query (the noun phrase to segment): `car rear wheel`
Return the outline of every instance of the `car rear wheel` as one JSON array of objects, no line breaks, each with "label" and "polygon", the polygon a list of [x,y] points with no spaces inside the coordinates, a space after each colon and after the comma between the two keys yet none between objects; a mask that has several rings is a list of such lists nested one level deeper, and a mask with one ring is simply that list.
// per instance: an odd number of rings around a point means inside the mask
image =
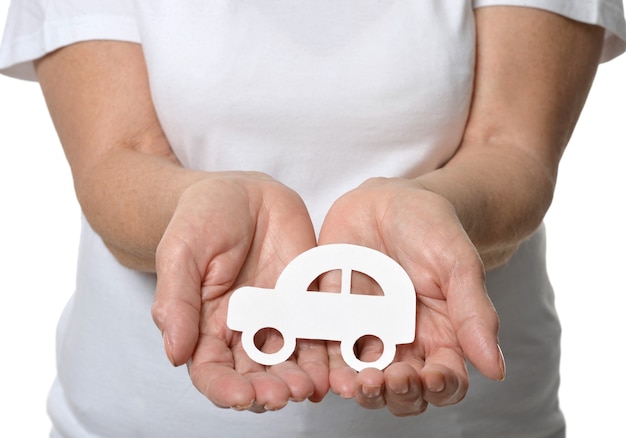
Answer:
[{"label": "car rear wheel", "polygon": [[288,336],[276,329],[281,335],[283,339],[283,345],[278,351],[271,353],[267,353],[260,350],[255,343],[255,338],[258,333],[265,329],[263,328],[253,331],[244,331],[242,334],[242,344],[244,349],[250,358],[256,362],[265,365],[275,365],[288,360],[295,350],[296,344],[296,337]]}]

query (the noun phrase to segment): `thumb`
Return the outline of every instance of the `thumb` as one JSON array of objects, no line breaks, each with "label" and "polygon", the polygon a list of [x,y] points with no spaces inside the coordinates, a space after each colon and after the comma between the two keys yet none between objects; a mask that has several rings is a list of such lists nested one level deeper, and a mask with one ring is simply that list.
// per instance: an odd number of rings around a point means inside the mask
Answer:
[{"label": "thumb", "polygon": [[448,286],[447,299],[451,322],[455,330],[460,344],[467,358],[474,367],[486,377],[495,380],[504,380],[506,373],[505,361],[498,342],[499,319],[496,311],[487,293],[482,266],[477,269],[464,270],[458,266],[453,270]]},{"label": "thumb", "polygon": [[165,351],[170,361],[175,367],[187,362],[193,353],[198,337],[201,302],[201,286],[202,280],[196,266],[191,262],[193,258],[186,251],[185,246],[179,245],[174,247],[165,245],[162,243],[157,250],[157,282],[155,295],[152,307],[152,318],[162,333]]}]

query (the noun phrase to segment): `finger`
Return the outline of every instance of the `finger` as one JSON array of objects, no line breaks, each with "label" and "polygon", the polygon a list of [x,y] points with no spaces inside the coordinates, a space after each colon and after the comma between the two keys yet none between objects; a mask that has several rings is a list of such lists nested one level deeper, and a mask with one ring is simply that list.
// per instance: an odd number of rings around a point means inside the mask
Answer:
[{"label": "finger", "polygon": [[[247,355],[241,343],[241,333],[233,334],[233,339],[230,346],[234,363],[234,368],[237,373],[248,380],[254,391],[254,403],[247,409],[255,413],[277,410],[285,406],[292,396],[292,390],[300,400],[307,398],[300,393],[310,394],[313,390],[313,386],[308,377],[294,365],[293,361],[285,362],[274,367],[269,367],[256,363]],[[279,342],[276,338],[281,338],[268,331],[261,334],[263,339],[259,339],[259,348],[267,348],[274,349]],[[219,359],[215,356],[214,360]]]},{"label": "finger", "polygon": [[[268,372],[277,377],[286,385],[289,390],[289,399],[296,401],[303,401],[314,393],[314,385],[311,378],[298,364],[293,356],[289,360],[267,368]],[[268,353],[276,353],[284,347],[284,340],[281,334],[275,330],[262,330],[259,333],[259,350]]]},{"label": "finger", "polygon": [[197,342],[201,303],[201,295],[200,288],[201,280],[200,275],[193,262],[193,258],[189,249],[182,241],[174,242],[165,240],[158,246],[156,258],[156,264],[158,276],[155,295],[152,307],[152,313],[153,319],[162,334],[166,353],[171,363],[176,366],[183,364],[191,357]]},{"label": "finger", "polygon": [[[343,398],[353,398],[355,395],[356,378],[357,372],[347,365],[342,356],[339,342],[330,341],[326,343],[329,374],[329,380],[330,390],[337,394]],[[335,292],[339,293],[341,289],[341,271],[330,271],[321,276],[318,280],[319,288],[324,293]]]},{"label": "finger", "polygon": [[419,365],[405,362],[395,362],[384,370],[385,388],[384,396],[388,410],[393,414],[400,417],[415,415],[419,414],[425,411],[428,405],[422,394],[422,386],[418,371]]},{"label": "finger", "polygon": [[252,361],[245,353],[238,338],[234,336],[232,348],[228,346],[221,338],[204,334],[200,338],[196,352],[190,365],[190,375],[195,386],[217,406],[242,410],[250,410],[256,412],[280,409],[286,405],[290,396],[289,389],[283,380],[267,372],[265,367]]},{"label": "finger", "polygon": [[482,266],[478,260],[464,264],[457,263],[451,273],[451,277],[447,286],[447,297],[450,320],[455,331],[459,342],[468,359],[484,376],[494,380],[503,380],[506,374],[504,360],[498,342],[499,320],[495,309],[487,293]]},{"label": "finger", "polygon": [[309,401],[316,402],[321,401],[329,391],[329,363],[328,352],[326,342],[322,341],[305,340],[301,340],[297,342],[296,354],[297,362],[301,369],[310,376],[313,386],[313,391],[308,397]]},{"label": "finger", "polygon": [[247,246],[242,243],[234,245],[229,243],[229,239],[221,235],[199,247],[196,237],[192,231],[193,227],[187,221],[178,219],[182,214],[174,216],[156,250],[156,262],[157,282],[152,311],[153,318],[163,335],[166,353],[171,362],[176,366],[185,363],[191,356],[197,343],[201,308],[203,300],[208,302],[221,296],[229,289],[237,275],[245,257]]},{"label": "finger", "polygon": [[422,382],[424,399],[435,406],[445,406],[455,404],[462,400],[466,395],[469,385],[469,379],[464,359],[462,353],[453,349],[447,348],[441,348],[435,352],[429,355],[426,359],[425,365],[419,372],[420,378]]},{"label": "finger", "polygon": [[255,401],[255,390],[248,377],[242,375],[234,369],[234,359],[231,350],[222,339],[213,336],[203,335],[200,339],[197,350],[192,359],[188,364],[190,377],[196,388],[217,406],[224,408],[233,408],[237,410],[245,410],[250,408]]},{"label": "finger", "polygon": [[382,341],[376,336],[367,335],[360,338],[356,345],[358,359],[363,362],[374,362],[380,358],[384,351],[384,345]]},{"label": "finger", "polygon": [[384,395],[385,381],[383,371],[373,368],[365,368],[356,376],[355,400],[359,405],[367,409],[379,409],[385,407],[385,400]]},{"label": "finger", "polygon": [[248,378],[254,389],[255,399],[255,405],[262,408],[265,411],[273,411],[278,410],[286,406],[290,398],[290,391],[287,385],[281,378],[264,370],[262,371],[244,375]]},{"label": "finger", "polygon": [[331,390],[343,398],[352,398],[355,396],[355,392],[357,372],[346,364],[341,354],[339,342],[327,342],[329,365],[329,381]]},{"label": "finger", "polygon": [[[367,398],[382,397],[382,388],[375,389],[371,387],[359,388],[357,381],[359,374],[346,363],[341,352],[341,344],[337,342],[327,342],[330,386],[332,391],[344,398],[352,398],[358,395],[369,394],[362,400],[363,406],[374,406],[378,403]],[[382,353],[383,346],[379,339],[365,335],[357,342],[357,358],[364,362],[372,362],[378,359]],[[373,295],[381,294],[380,286],[370,277],[361,273],[352,271],[350,293]],[[328,292],[339,292],[342,288],[342,273],[338,271],[330,271],[319,278],[319,289]]]},{"label": "finger", "polygon": [[299,366],[295,360],[288,360],[288,361],[269,367],[268,372],[282,381],[289,391],[288,398],[293,401],[298,402],[303,401],[314,394],[315,388],[313,382],[310,376]]}]

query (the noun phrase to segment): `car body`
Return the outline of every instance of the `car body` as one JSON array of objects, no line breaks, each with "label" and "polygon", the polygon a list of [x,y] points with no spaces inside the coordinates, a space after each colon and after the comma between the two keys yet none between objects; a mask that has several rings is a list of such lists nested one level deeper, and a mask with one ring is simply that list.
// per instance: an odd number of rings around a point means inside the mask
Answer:
[{"label": "car body", "polygon": [[[246,286],[236,290],[230,297],[227,324],[233,330],[242,332],[242,343],[247,354],[258,363],[270,365],[287,360],[295,350],[296,338],[340,341],[342,354],[346,363],[358,371],[368,367],[384,368],[393,360],[397,344],[412,343],[415,337],[416,315],[416,299],[414,287],[409,276],[399,264],[383,253],[361,246],[346,244],[333,244],[316,247],[296,257],[284,270],[273,289]],[[363,362],[356,357],[353,348],[356,342],[365,335],[377,336],[382,342],[385,349],[382,354],[375,362]],[[259,350],[254,343],[254,335],[263,328],[274,328],[282,334],[284,343],[281,349],[274,353],[265,353]],[[309,285],[323,273],[341,270],[341,292],[309,291]],[[380,287],[385,295],[368,295],[366,291],[353,291],[351,282],[353,270],[370,276]]]}]

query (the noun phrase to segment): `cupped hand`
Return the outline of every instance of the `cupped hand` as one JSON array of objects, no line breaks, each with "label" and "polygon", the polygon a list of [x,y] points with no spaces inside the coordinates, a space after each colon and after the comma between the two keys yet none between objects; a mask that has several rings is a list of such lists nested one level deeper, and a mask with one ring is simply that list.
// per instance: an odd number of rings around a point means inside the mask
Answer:
[{"label": "cupped hand", "polygon": [[[486,292],[483,266],[477,251],[466,234],[451,204],[441,196],[425,189],[413,180],[377,178],[370,180],[338,199],[328,212],[320,233],[319,244],[350,243],[370,247],[391,256],[407,271],[415,287],[417,302],[416,338],[412,344],[398,345],[395,361],[383,371],[368,367],[358,374],[344,363],[338,343],[328,343],[331,389],[345,398],[353,398],[362,406],[368,408],[387,408],[397,416],[415,415],[425,410],[428,404],[443,406],[459,402],[467,392],[469,380],[465,362],[466,358],[486,377],[496,380],[504,379],[504,363],[497,339],[498,317]],[[361,361],[374,361],[380,353],[381,343],[367,338],[357,345]],[[337,286],[332,275],[321,278],[320,288],[325,291]],[[364,277],[359,283],[362,289],[374,291],[374,282]]]},{"label": "cupped hand", "polygon": [[[258,412],[280,409],[290,400],[321,400],[328,390],[328,357],[325,343],[309,341],[299,343],[293,356],[286,362],[270,367],[255,364],[241,348],[241,335],[228,329],[226,323],[228,300],[234,289],[246,285],[271,288],[284,268],[292,258],[316,245],[314,231],[306,208],[296,193],[266,175],[255,173],[234,172],[214,174],[188,188],[183,194],[157,249],[157,287],[153,307],[153,318],[163,334],[166,353],[174,365],[187,364],[193,384],[217,406]],[[271,333],[259,341],[267,349],[282,343],[280,336]]]}]

